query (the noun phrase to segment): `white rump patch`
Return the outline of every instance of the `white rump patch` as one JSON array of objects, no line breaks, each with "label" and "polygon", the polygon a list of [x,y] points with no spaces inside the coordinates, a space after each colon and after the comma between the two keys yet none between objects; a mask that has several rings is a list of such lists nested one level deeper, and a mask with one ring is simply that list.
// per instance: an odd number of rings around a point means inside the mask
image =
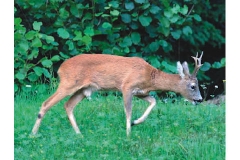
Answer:
[{"label": "white rump patch", "polygon": [[91,96],[92,92],[96,91],[97,89],[91,86],[87,88],[86,87],[83,91],[84,96],[85,95],[87,99],[91,99]]},{"label": "white rump patch", "polygon": [[140,88],[135,88],[132,92],[133,95],[140,95],[145,93],[144,90],[138,89]]}]

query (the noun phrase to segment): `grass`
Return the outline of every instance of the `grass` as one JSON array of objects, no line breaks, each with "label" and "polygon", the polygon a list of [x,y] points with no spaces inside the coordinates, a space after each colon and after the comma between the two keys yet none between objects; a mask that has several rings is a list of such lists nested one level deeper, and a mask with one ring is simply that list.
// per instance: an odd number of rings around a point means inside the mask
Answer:
[{"label": "grass", "polygon": [[[157,100],[157,105],[143,124],[132,127],[131,137],[126,137],[125,116],[123,106],[122,97],[110,95],[105,97],[95,93],[91,100],[84,99],[75,109],[75,117],[83,136],[76,135],[68,119],[63,106],[68,98],[66,98],[50,109],[44,118],[40,127],[38,134],[35,136],[30,135],[33,126],[42,102],[50,95],[48,94],[31,96],[24,94],[20,94],[15,96],[14,117],[14,158],[17,160],[40,159],[58,159],[71,160],[75,159],[90,160],[112,159],[129,160],[186,160],[206,160],[210,159],[219,160],[225,159],[225,103],[219,106],[202,104],[195,106],[185,103],[182,99],[178,99],[174,104],[167,101]],[[139,118],[143,113],[149,104],[134,97],[133,104],[133,120]]]}]

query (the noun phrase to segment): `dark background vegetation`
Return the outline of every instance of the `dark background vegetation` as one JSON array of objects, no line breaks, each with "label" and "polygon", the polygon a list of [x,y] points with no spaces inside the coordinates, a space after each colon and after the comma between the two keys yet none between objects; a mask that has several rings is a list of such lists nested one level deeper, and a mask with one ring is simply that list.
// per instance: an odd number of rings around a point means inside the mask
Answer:
[{"label": "dark background vegetation", "polygon": [[[15,93],[20,91],[45,93],[50,87],[56,87],[58,81],[56,72],[59,66],[64,60],[76,55],[84,53],[97,53],[112,54],[124,56],[136,56],[141,57],[155,67],[169,73],[176,73],[176,61],[188,61],[191,71],[194,66],[192,56],[199,52],[204,51],[203,60],[204,64],[199,72],[198,77],[201,85],[207,87],[208,97],[212,94],[221,94],[224,90],[222,81],[225,80],[225,1],[221,0],[204,1],[202,0],[182,0],[160,1],[136,0],[131,1],[97,0],[68,0],[70,1],[56,0],[41,1],[35,0],[15,0],[14,5],[14,87]],[[204,92],[200,86],[202,94]],[[218,89],[214,88],[217,84]]]}]

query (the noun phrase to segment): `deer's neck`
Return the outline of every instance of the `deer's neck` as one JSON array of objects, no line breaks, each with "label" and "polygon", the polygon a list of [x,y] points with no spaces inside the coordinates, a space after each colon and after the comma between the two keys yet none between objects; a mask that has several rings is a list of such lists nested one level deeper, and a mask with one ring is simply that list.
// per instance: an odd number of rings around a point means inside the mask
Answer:
[{"label": "deer's neck", "polygon": [[160,70],[155,70],[155,73],[152,73],[152,83],[154,87],[155,90],[157,90],[170,91],[179,92],[180,88],[180,83],[181,79],[179,75],[180,74],[172,74],[166,73]]}]

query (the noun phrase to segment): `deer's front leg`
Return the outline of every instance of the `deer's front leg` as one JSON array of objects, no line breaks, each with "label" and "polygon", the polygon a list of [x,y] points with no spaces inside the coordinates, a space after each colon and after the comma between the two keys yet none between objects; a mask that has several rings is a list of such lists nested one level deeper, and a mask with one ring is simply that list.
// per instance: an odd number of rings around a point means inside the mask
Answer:
[{"label": "deer's front leg", "polygon": [[150,104],[142,116],[138,119],[133,121],[132,126],[135,125],[139,124],[145,121],[146,117],[147,118],[151,111],[154,107],[156,105],[156,101],[154,97],[148,95],[146,96],[137,96],[137,97],[149,102]]}]

